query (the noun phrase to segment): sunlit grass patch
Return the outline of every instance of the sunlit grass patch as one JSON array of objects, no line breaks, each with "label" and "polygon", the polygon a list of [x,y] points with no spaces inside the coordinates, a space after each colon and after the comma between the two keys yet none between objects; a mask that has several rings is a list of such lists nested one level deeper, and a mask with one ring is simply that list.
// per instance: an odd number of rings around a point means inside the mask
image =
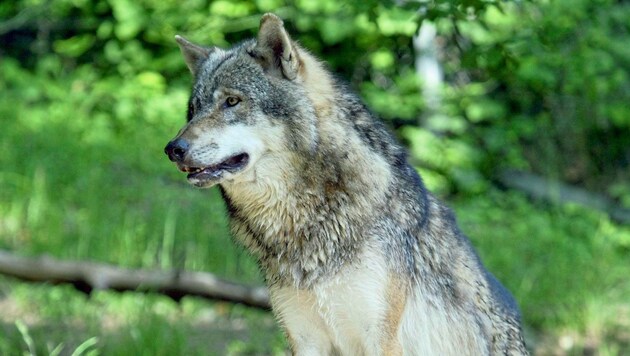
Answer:
[{"label": "sunlit grass patch", "polygon": [[[179,303],[160,295],[127,292],[122,294],[108,291],[96,291],[89,297],[78,292],[68,286],[57,286],[14,284],[5,279],[0,279],[0,290],[11,290],[0,302],[4,312],[0,317],[0,354],[9,355],[25,352],[30,355],[50,355],[57,349],[63,354],[69,354],[90,344],[83,354],[126,355],[179,355],[202,354],[206,355],[245,354],[267,355],[280,352],[287,348],[283,337],[270,313],[226,303],[215,303],[196,298],[184,298]],[[234,352],[235,348],[244,352]],[[94,341],[86,345],[87,340]]]}]

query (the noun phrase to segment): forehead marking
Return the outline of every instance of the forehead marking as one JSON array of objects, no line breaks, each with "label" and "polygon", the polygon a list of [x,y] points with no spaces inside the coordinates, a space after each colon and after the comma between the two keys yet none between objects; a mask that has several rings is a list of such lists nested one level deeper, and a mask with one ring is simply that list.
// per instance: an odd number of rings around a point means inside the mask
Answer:
[{"label": "forehead marking", "polygon": [[206,78],[215,72],[216,72],[219,67],[230,58],[234,57],[235,53],[233,52],[227,52],[219,49],[212,54],[206,61],[203,66],[203,74]]},{"label": "forehead marking", "polygon": [[193,86],[193,90],[189,100],[189,105],[187,115],[187,120],[191,121],[197,111],[201,109],[202,103],[212,99],[212,94],[216,89],[216,81],[213,75],[224,62],[234,57],[235,53],[222,50],[223,49],[216,49],[205,61],[202,65],[200,73],[197,75],[195,84]]},{"label": "forehead marking", "polygon": [[235,52],[230,51],[230,52],[218,49],[214,52],[213,52],[203,65],[202,70],[196,81],[193,91],[192,100],[207,100],[211,98],[212,94],[216,89],[217,83],[216,79],[214,75],[216,73],[220,66],[230,59],[235,57]]}]

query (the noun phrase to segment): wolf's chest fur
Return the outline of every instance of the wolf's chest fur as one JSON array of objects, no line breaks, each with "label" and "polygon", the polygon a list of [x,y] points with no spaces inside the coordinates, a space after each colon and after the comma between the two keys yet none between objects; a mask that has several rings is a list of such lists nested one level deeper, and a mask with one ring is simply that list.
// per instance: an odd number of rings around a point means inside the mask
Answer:
[{"label": "wolf's chest fur", "polygon": [[[418,211],[391,201],[398,189],[392,186],[401,178],[385,173],[391,171],[386,164],[375,157],[372,165],[363,166],[363,176],[372,180],[379,175],[388,189],[366,189],[366,182],[342,191],[328,191],[324,188],[316,189],[295,177],[308,172],[308,168],[296,169],[291,158],[271,155],[262,159],[260,169],[254,170],[246,183],[231,182],[223,185],[224,193],[230,207],[234,235],[260,260],[270,288],[274,311],[284,327],[297,354],[384,355],[406,354],[475,355],[487,354],[491,348],[488,338],[493,329],[490,317],[470,312],[471,302],[452,294],[477,294],[475,277],[467,267],[460,269],[460,276],[451,276],[455,271],[448,266],[462,258],[441,206],[432,198],[427,199],[424,213],[433,216],[433,221],[409,218]],[[349,161],[347,167],[336,170],[357,169],[356,162]],[[360,139],[348,132],[347,142]],[[357,147],[346,145],[343,155]],[[408,246],[401,235],[412,236]],[[442,236],[451,241],[440,241]],[[338,158],[332,154],[328,159]]]},{"label": "wolf's chest fur", "polygon": [[271,288],[271,293],[276,314],[286,330],[291,341],[300,344],[299,355],[401,355],[481,355],[490,353],[490,342],[483,337],[489,325],[481,326],[469,315],[422,290],[409,285],[407,281],[388,272],[383,255],[373,247],[367,247],[353,264],[339,271],[334,278],[316,284],[307,290],[288,287]]},{"label": "wolf's chest fur", "polygon": [[[251,178],[246,182],[228,182],[222,185],[224,196],[228,204],[234,234],[253,253],[258,257],[270,283],[307,287],[320,278],[329,278],[346,263],[354,260],[373,229],[371,225],[379,220],[379,211],[384,209],[386,190],[392,177],[388,165],[382,158],[362,145],[357,134],[348,131],[343,137],[347,144],[342,148],[324,155],[316,152],[309,161],[293,154],[269,153],[260,158],[258,166],[250,172]],[[333,121],[320,125],[319,132],[331,130],[320,126],[336,126],[336,132],[347,132],[338,124]],[[320,135],[318,145],[324,145],[332,138]],[[352,172],[352,180],[348,180],[348,172]]]},{"label": "wolf's chest fur", "polygon": [[218,184],[227,204],[234,236],[258,258],[270,289],[273,310],[286,332],[294,355],[446,355],[527,354],[521,332],[518,310],[511,296],[484,268],[465,236],[460,232],[451,213],[426,191],[419,176],[407,161],[405,151],[352,93],[337,83],[316,59],[290,39],[280,19],[269,13],[262,18],[258,37],[228,50],[200,47],[178,37],[185,60],[195,78],[188,114],[189,122],[166,148],[167,155],[187,174],[190,184],[205,188]]}]

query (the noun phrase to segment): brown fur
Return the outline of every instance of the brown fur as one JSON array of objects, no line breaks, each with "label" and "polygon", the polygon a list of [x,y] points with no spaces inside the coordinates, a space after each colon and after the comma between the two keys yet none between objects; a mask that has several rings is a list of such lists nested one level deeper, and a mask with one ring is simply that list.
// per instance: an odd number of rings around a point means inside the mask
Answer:
[{"label": "brown fur", "polygon": [[408,292],[408,287],[406,281],[402,280],[397,276],[391,275],[387,286],[386,299],[387,297],[388,308],[383,325],[383,331],[382,354],[386,356],[399,356],[403,355],[403,349],[399,339],[399,330],[401,326],[401,321],[405,306],[407,302]]}]

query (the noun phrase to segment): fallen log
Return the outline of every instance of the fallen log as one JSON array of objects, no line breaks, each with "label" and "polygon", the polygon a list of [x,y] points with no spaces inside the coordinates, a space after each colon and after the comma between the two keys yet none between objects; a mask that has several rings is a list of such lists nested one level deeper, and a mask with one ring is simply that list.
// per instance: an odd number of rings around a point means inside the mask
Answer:
[{"label": "fallen log", "polygon": [[18,256],[7,251],[0,250],[0,273],[26,281],[37,282],[44,282],[52,284],[71,284],[79,290],[87,294],[95,290],[104,290],[150,292],[160,293],[178,301],[185,296],[195,296],[208,299],[232,302],[266,310],[270,310],[269,294],[265,287],[244,285],[222,279],[210,273],[202,272],[153,270],[149,269],[128,269],[106,264],[81,261],[65,261],[46,256],[36,257],[28,257]]},{"label": "fallen log", "polygon": [[500,183],[508,188],[518,190],[523,192],[535,199],[541,199],[553,203],[573,203],[604,212],[608,214],[613,221],[623,224],[630,224],[630,210],[619,206],[611,199],[605,196],[588,191],[578,187],[568,185],[559,181],[541,177],[531,173],[523,171],[509,170],[502,170],[497,176]]}]

